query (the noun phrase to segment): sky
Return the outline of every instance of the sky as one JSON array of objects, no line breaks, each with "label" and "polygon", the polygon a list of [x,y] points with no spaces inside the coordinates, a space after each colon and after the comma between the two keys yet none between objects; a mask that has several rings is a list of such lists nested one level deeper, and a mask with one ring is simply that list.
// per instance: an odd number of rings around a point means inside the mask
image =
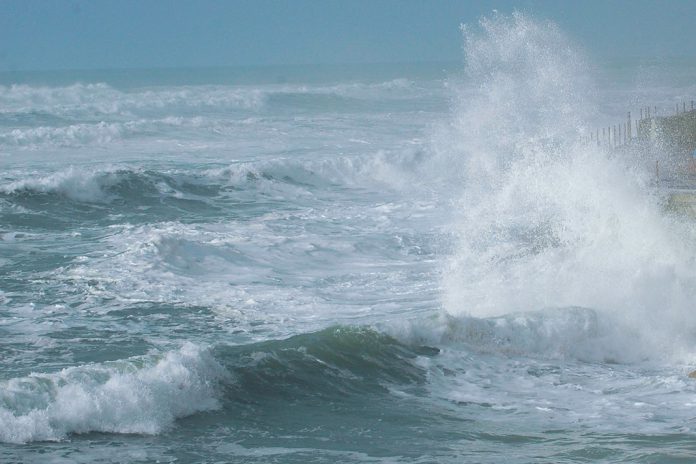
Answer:
[{"label": "sky", "polygon": [[696,57],[696,0],[647,0],[523,0],[519,1],[445,0],[142,0],[0,0],[0,71],[33,70],[137,68],[348,63],[462,61],[460,23],[475,24],[481,16],[488,15],[495,9],[502,13],[519,10],[541,19],[554,21],[580,46],[592,56],[611,59],[626,56],[645,58],[663,56]]}]

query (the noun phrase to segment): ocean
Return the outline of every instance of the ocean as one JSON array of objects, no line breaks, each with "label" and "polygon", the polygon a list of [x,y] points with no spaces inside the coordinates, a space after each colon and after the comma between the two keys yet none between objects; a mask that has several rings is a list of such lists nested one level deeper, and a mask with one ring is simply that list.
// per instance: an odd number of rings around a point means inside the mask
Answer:
[{"label": "ocean", "polygon": [[492,16],[464,31],[462,63],[242,67],[238,68],[26,72],[0,73],[0,463],[319,463],[576,463],[683,463],[696,461],[696,381],[687,377],[696,366],[696,230],[693,218],[667,209],[669,179],[655,179],[654,160],[632,157],[584,139],[648,105],[664,115],[696,97],[696,63],[679,59],[594,60],[555,25],[520,13]]}]

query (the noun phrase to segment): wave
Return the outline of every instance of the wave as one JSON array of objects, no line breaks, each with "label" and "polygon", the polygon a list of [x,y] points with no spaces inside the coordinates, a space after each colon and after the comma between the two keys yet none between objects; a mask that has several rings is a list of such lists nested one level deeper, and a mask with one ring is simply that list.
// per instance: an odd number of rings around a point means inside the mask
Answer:
[{"label": "wave", "polygon": [[163,173],[139,169],[130,169],[118,167],[82,168],[73,166],[45,176],[21,174],[24,179],[11,182],[0,187],[0,193],[12,198],[26,198],[38,195],[42,196],[51,195],[61,198],[66,198],[73,201],[88,203],[108,203],[120,199],[154,196],[159,197],[166,195],[175,197],[184,195],[174,187],[187,185],[174,178]]},{"label": "wave", "polygon": [[291,195],[299,198],[314,195],[310,192],[338,186],[360,188],[374,186],[410,189],[417,185],[418,172],[409,176],[408,171],[423,164],[422,154],[417,149],[398,153],[379,152],[368,156],[347,156],[319,159],[304,159],[299,157],[277,158],[263,161],[241,162],[214,168],[203,166],[199,169],[172,169],[152,170],[114,165],[94,167],[88,166],[74,166],[47,174],[36,172],[15,171],[6,173],[6,183],[0,185],[0,195],[16,199],[41,195],[87,203],[112,203],[119,200],[137,201],[149,197],[162,198],[195,199],[241,195],[243,191],[261,192],[270,195]]},{"label": "wave", "polygon": [[77,146],[87,144],[106,144],[122,137],[126,126],[121,124],[100,122],[95,124],[76,124],[60,127],[51,127],[43,126],[26,129],[15,129],[5,132],[0,132],[0,144],[5,147],[27,147],[32,148],[50,146]]},{"label": "wave", "polygon": [[[120,90],[105,84],[77,84],[65,87],[0,86],[0,148],[13,151],[80,147],[87,146],[110,147],[118,143],[137,140],[141,146],[150,143],[175,147],[177,142],[196,140],[207,145],[216,141],[228,144],[230,136],[239,141],[250,138],[255,147],[260,139],[277,139],[278,135],[292,137],[304,115],[308,115],[313,126],[319,114],[331,113],[330,117],[324,118],[330,125],[336,123],[334,113],[341,112],[365,116],[397,111],[427,110],[424,105],[432,106],[433,94],[443,103],[441,88],[423,87],[404,79],[377,83],[341,83],[329,85],[195,86],[158,87]],[[291,118],[289,127],[282,129],[284,118]],[[316,137],[315,131],[307,136]]]},{"label": "wave", "polygon": [[215,386],[228,376],[224,369],[212,356],[209,351],[188,343],[179,350],[163,354],[130,358],[126,360],[68,368],[54,374],[32,374],[26,377],[2,381],[0,391],[0,441],[12,443],[65,439],[69,433],[84,433],[92,431],[119,433],[155,434],[172,426],[174,420],[197,412],[218,409],[220,405]]},{"label": "wave", "polygon": [[[70,435],[93,432],[159,434],[174,427],[176,419],[212,410],[229,421],[226,426],[247,427],[247,417],[259,417],[283,404],[305,405],[324,412],[346,408],[370,408],[376,403],[396,408],[407,398],[427,398],[427,411],[466,407],[482,407],[491,412],[490,406],[527,413],[538,403],[564,411],[569,401],[601,409],[608,399],[601,389],[579,387],[568,396],[575,375],[593,385],[592,373],[602,373],[586,362],[626,362],[592,357],[611,344],[611,334],[604,331],[600,313],[582,308],[567,308],[483,319],[443,317],[412,322],[408,327],[391,322],[381,329],[362,326],[334,326],[319,331],[241,345],[220,344],[207,348],[187,343],[178,350],[68,368],[52,374],[33,374],[0,382],[0,442],[13,443],[67,439]],[[548,390],[548,383],[557,381],[560,369],[557,363],[544,361],[558,356],[582,361],[566,365],[571,379]],[[640,380],[616,367],[617,374],[631,377],[617,388],[638,385],[642,395],[654,394],[653,388],[643,389],[656,378]],[[612,399],[615,403],[631,406],[621,420],[634,420],[633,395]],[[678,378],[671,374],[660,391],[671,393]],[[593,410],[584,415],[591,421],[597,418]]]},{"label": "wave", "polygon": [[[448,411],[460,416],[468,411],[478,417],[507,411],[525,415],[538,414],[538,406],[560,413],[548,419],[560,427],[567,426],[580,418],[594,425],[609,403],[617,409],[617,424],[629,424],[645,411],[635,403],[636,395],[659,409],[663,407],[654,403],[654,393],[672,395],[676,389],[690,391],[692,387],[685,378],[667,370],[637,370],[614,364],[610,369],[586,362],[595,360],[579,356],[560,364],[550,357],[549,346],[571,349],[575,342],[587,348],[594,342],[602,343],[593,312],[579,308],[570,308],[555,315],[533,314],[487,320],[451,321],[449,329],[433,343],[433,339],[395,337],[369,327],[337,326],[280,340],[271,340],[236,346],[220,344],[206,351],[213,359],[207,385],[212,387],[205,397],[214,399],[215,419],[224,418],[225,426],[245,428],[261,417],[276,421],[278,405],[294,405],[298,410],[339,416],[346,410],[374,411],[375,405],[398,416],[401,411],[411,414],[423,407],[424,418]],[[163,419],[151,427],[134,428],[132,421],[117,422],[101,416],[102,411],[110,412],[108,405],[95,413],[88,407],[77,408],[69,423],[59,416],[55,422],[67,434],[93,431],[151,434],[161,433],[171,427],[174,419],[210,409],[179,411],[172,400],[161,396],[158,405],[166,409],[156,416]],[[39,429],[25,440],[44,439],[46,435]],[[168,386],[160,391],[179,397],[189,394],[176,392]],[[143,390],[136,390],[131,398],[140,398]],[[17,410],[16,417],[28,414]],[[607,384],[606,375],[615,378]],[[574,356],[567,351],[562,357]]]},{"label": "wave", "polygon": [[104,201],[105,197],[99,177],[103,178],[111,171],[91,171],[70,167],[70,168],[42,177],[24,174],[25,179],[13,181],[0,187],[0,191],[9,196],[18,196],[54,193],[76,201],[95,202]]},{"label": "wave", "polygon": [[69,434],[93,432],[157,434],[171,427],[176,419],[205,411],[234,408],[236,404],[246,404],[281,397],[295,400],[308,397],[327,400],[389,392],[387,384],[416,385],[424,382],[424,371],[413,361],[420,356],[434,356],[438,350],[421,347],[410,347],[372,329],[357,327],[332,327],[319,332],[300,335],[286,339],[235,346],[222,345],[205,349],[187,342],[181,349],[158,355],[139,356],[118,361],[67,368],[52,374],[33,374],[0,382],[0,441],[8,443],[65,439]]},{"label": "wave", "polygon": [[[380,150],[365,155],[306,158],[302,157],[283,157],[262,161],[237,163],[228,166],[206,170],[205,175],[217,180],[222,179],[236,186],[252,183],[263,185],[269,183],[284,182],[292,185],[324,189],[328,187],[369,188],[390,189],[403,192],[419,190],[424,194],[437,188],[438,182],[446,183],[458,174],[440,165],[435,166],[419,143],[414,143],[412,147],[390,150]],[[444,189],[456,188],[451,185],[439,185]]]},{"label": "wave", "polygon": [[389,393],[389,385],[419,385],[425,382],[425,371],[414,361],[421,356],[434,356],[439,351],[435,348],[403,344],[390,336],[367,327],[338,326],[311,333],[297,335],[284,340],[263,342],[239,347],[218,347],[216,351],[217,358],[227,366],[235,380],[226,385],[225,397],[227,401],[244,403],[259,400],[265,397],[286,397],[296,399],[307,397],[327,399],[369,395],[373,393]]},{"label": "wave", "polygon": [[600,310],[578,307],[565,307],[523,312],[514,312],[498,316],[482,318],[462,315],[452,315],[444,312],[428,319],[419,319],[381,327],[388,333],[405,342],[452,348],[480,354],[491,354],[508,357],[528,357],[538,359],[566,359],[597,363],[631,363],[669,359],[675,351],[652,343],[650,337],[626,325],[620,320]]},{"label": "wave", "polygon": [[[61,230],[79,225],[98,224],[105,226],[126,221],[130,223],[181,220],[212,220],[225,210],[219,196],[225,191],[224,186],[203,182],[193,174],[187,172],[150,170],[120,166],[79,167],[75,166],[48,174],[44,174],[13,171],[12,176],[19,179],[0,185],[0,213],[6,226],[31,227],[49,230]],[[233,210],[224,214],[235,214]]]}]

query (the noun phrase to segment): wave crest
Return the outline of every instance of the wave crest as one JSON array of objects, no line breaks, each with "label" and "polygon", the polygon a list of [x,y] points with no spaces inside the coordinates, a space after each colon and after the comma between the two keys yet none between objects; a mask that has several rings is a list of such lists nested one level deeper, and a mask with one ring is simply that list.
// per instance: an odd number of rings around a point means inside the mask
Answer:
[{"label": "wave crest", "polygon": [[61,440],[71,433],[101,432],[155,434],[171,426],[176,418],[187,416],[197,412],[220,408],[215,386],[228,374],[208,351],[192,344],[187,344],[179,350],[168,352],[160,357],[148,356],[101,364],[67,368],[55,374],[35,374],[2,382],[0,390],[0,441],[12,443],[47,440]]}]

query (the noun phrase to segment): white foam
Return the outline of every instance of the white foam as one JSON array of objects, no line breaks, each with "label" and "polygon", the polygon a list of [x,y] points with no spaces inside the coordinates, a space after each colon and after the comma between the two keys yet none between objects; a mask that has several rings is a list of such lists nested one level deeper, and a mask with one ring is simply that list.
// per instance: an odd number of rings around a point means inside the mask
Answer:
[{"label": "white foam", "polygon": [[60,440],[72,433],[98,432],[156,434],[171,426],[175,419],[198,412],[220,408],[216,391],[216,384],[228,374],[206,349],[187,343],[180,350],[167,352],[160,356],[145,356],[119,361],[68,368],[53,374],[32,374],[26,377],[7,380],[0,383],[0,441],[12,443],[46,440]]}]

